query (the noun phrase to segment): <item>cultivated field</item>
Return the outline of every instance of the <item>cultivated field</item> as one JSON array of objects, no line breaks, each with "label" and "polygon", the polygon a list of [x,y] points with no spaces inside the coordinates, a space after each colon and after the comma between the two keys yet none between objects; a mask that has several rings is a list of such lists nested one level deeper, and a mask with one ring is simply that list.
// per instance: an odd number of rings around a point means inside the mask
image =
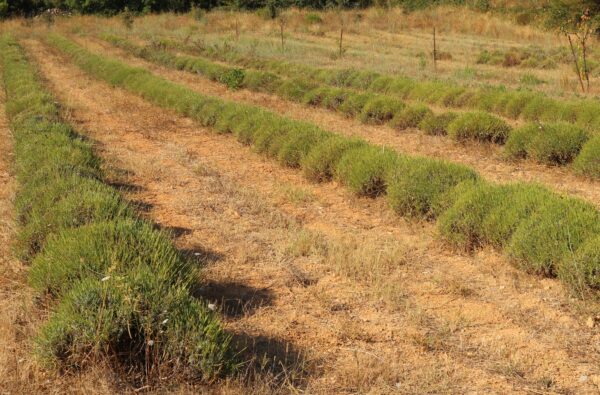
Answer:
[{"label": "cultivated field", "polygon": [[0,288],[0,393],[149,393],[484,394],[600,394],[600,100],[600,48],[593,37],[589,51],[589,90],[582,94],[566,38],[537,26],[497,14],[456,7],[437,7],[407,14],[398,9],[312,12],[290,8],[274,20],[260,13],[219,11],[118,17],[52,16],[0,21]]}]

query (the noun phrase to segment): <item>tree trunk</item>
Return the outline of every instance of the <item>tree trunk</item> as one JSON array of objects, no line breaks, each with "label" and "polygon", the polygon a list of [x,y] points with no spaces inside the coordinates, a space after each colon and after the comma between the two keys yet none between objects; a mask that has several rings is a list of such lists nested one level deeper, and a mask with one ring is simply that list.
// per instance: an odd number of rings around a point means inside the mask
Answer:
[{"label": "tree trunk", "polygon": [[437,72],[437,57],[436,38],[436,29],[434,26],[433,31],[433,57],[434,71]]},{"label": "tree trunk", "polygon": [[581,68],[580,70],[578,59],[577,61],[577,56],[575,52],[570,34],[567,34],[573,58],[574,63],[576,67],[577,73],[581,88],[583,93],[585,93],[585,89],[583,81],[581,74]]}]

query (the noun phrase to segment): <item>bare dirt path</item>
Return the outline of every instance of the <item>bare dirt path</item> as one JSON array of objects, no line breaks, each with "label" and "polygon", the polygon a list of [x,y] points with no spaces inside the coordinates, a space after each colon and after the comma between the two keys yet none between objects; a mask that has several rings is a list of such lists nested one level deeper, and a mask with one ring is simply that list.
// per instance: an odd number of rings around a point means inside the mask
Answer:
[{"label": "bare dirt path", "polygon": [[334,184],[314,185],[307,183],[298,173],[262,159],[229,136],[216,135],[175,114],[150,105],[135,96],[92,79],[37,42],[28,40],[26,44],[58,98],[71,109],[71,118],[99,141],[104,154],[132,173],[131,177],[141,189],[131,194],[149,204],[149,216],[165,226],[182,230],[179,244],[194,251],[208,245],[215,250],[207,255],[218,257],[206,270],[207,288],[228,291],[231,283],[241,284],[252,293],[268,289],[270,296],[262,298],[265,305],[227,320],[233,330],[307,350],[318,362],[320,374],[310,376],[307,386],[314,392],[418,392],[509,392],[548,391],[594,393],[598,388],[598,329],[586,327],[557,281],[527,276],[511,268],[503,258],[484,250],[473,256],[459,256],[444,249],[432,225],[409,223],[394,216],[381,200],[357,199]]},{"label": "bare dirt path", "polygon": [[172,81],[184,84],[192,89],[204,94],[218,96],[230,100],[261,106],[291,118],[308,121],[320,125],[326,129],[341,134],[360,137],[377,144],[388,146],[405,153],[440,158],[464,164],[475,169],[488,180],[504,183],[518,181],[526,181],[542,183],[558,191],[581,197],[600,207],[600,182],[577,176],[567,167],[551,167],[528,161],[509,162],[502,158],[502,150],[499,146],[476,143],[463,144],[455,142],[444,136],[428,136],[416,130],[411,130],[400,132],[386,126],[365,125],[354,119],[345,117],[327,110],[303,105],[282,99],[277,96],[245,90],[230,91],[223,85],[184,71],[178,71],[159,66],[135,57],[102,41],[91,38],[76,38],[77,42],[91,50],[119,58],[130,64],[146,68],[159,75]]}]

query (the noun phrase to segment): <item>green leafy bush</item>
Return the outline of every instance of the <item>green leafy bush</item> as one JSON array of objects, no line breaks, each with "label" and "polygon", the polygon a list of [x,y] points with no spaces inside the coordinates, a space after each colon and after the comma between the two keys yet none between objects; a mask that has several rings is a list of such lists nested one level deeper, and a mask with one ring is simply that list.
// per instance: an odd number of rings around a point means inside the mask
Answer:
[{"label": "green leafy bush", "polygon": [[236,90],[242,87],[245,78],[245,74],[244,70],[238,69],[232,69],[222,74],[219,78],[219,81],[227,86],[230,90]]},{"label": "green leafy bush", "polygon": [[448,135],[455,140],[459,141],[472,140],[476,140],[503,144],[507,138],[511,129],[509,125],[504,121],[485,112],[473,112],[460,115],[448,125]]}]

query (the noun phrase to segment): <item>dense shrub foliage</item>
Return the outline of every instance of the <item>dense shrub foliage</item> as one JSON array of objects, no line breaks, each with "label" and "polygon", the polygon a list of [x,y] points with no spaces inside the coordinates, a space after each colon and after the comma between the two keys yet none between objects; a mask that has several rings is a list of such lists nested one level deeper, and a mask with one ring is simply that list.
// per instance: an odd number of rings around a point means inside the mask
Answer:
[{"label": "dense shrub foliage", "polygon": [[576,171],[584,175],[587,175],[591,177],[600,179],[600,136],[595,136],[584,145],[579,155],[574,162],[574,167]]},{"label": "dense shrub foliage", "polygon": [[[457,141],[472,140],[502,144],[508,139],[506,150],[508,158],[531,158],[540,162],[564,166],[574,160],[592,133],[583,127],[565,121],[540,124],[537,120],[511,133],[511,127],[503,120],[486,112],[505,106],[511,118],[520,112],[525,119],[538,119],[544,112],[548,102],[528,93],[521,95],[512,94],[504,96],[505,103],[493,104],[491,95],[486,103],[480,103],[485,110],[457,114],[452,112],[434,114],[424,103],[408,104],[386,91],[385,95],[360,90],[370,86],[379,91],[384,88],[390,90],[395,84],[392,78],[382,78],[377,80],[383,87],[375,86],[374,80],[377,74],[365,71],[340,71],[335,80],[326,80],[326,84],[340,84],[352,87],[348,88],[321,84],[319,78],[331,74],[329,70],[315,69],[297,64],[300,74],[308,73],[308,77],[284,78],[288,75],[281,61],[266,61],[209,52],[206,56],[232,62],[238,66],[249,67],[242,72],[230,66],[212,62],[207,58],[173,54],[163,48],[176,47],[177,43],[160,41],[151,46],[141,47],[117,36],[104,36],[106,40],[145,59],[175,68],[201,74],[215,81],[225,82],[232,72],[237,72],[240,77],[232,88],[242,87],[254,90],[273,93],[288,99],[341,112],[367,123],[381,124],[387,122],[390,126],[400,130],[417,127],[431,135],[448,135]],[[436,83],[440,86],[439,92],[428,92],[427,82],[423,82],[418,95],[409,99],[432,101],[447,106],[459,97],[470,98],[467,88],[457,87],[450,89],[444,89],[441,82]],[[577,171],[595,178],[600,178],[592,156],[585,165],[576,166]],[[594,105],[588,103],[582,107],[580,120],[591,119]],[[585,150],[588,157],[591,147]]]},{"label": "dense shrub foliage", "polygon": [[484,112],[474,112],[472,113],[464,113],[455,118],[448,126],[448,135],[455,140],[459,141],[472,140],[487,141],[501,144],[505,142],[511,129],[507,123],[500,119]]},{"label": "dense shrub foliage", "polygon": [[99,158],[94,155],[91,145],[80,137],[60,119],[56,105],[41,85],[34,70],[28,63],[17,43],[8,35],[0,38],[0,56],[7,99],[6,108],[15,140],[17,178],[20,186],[16,204],[20,223],[18,246],[22,256],[32,263],[29,280],[41,297],[50,298],[53,311],[37,337],[37,350],[44,362],[62,369],[79,369],[100,358],[127,365],[127,369],[149,380],[174,373],[197,379],[210,379],[233,369],[229,335],[224,332],[215,314],[201,301],[192,296],[191,288],[197,279],[196,270],[174,247],[169,237],[138,217],[132,208],[114,189],[103,182]]},{"label": "dense shrub foliage", "polygon": [[573,161],[589,138],[589,133],[579,127],[565,123],[557,123],[555,124],[533,124],[514,130],[511,134],[506,145],[506,152],[508,156],[515,158],[521,158],[530,157],[540,162],[550,164],[562,164],[569,163]]},{"label": "dense shrub foliage", "polygon": [[[96,55],[61,36],[51,35],[47,39],[51,45],[70,56],[78,66],[97,77],[138,94],[158,105],[175,110],[221,132],[233,133],[242,143],[252,145],[254,149],[291,167],[300,166],[308,178],[319,182],[334,178],[358,195],[371,197],[385,195],[393,209],[400,214],[423,219],[438,219],[441,234],[458,247],[469,248],[489,244],[503,250],[518,266],[535,273],[559,277],[574,290],[581,293],[598,291],[598,260],[593,250],[600,230],[600,212],[594,207],[578,199],[566,198],[533,184],[497,185],[486,183],[471,169],[444,161],[402,155],[385,148],[333,134],[308,123],[292,120],[257,107],[204,96],[187,88],[156,76],[146,70],[129,66],[117,61]],[[292,162],[281,152],[295,152]]]}]

